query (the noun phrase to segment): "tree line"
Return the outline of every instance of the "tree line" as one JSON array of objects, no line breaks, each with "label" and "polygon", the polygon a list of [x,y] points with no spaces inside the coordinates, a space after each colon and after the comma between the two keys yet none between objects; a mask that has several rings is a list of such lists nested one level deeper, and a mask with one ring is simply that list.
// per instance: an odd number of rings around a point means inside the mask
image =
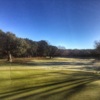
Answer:
[{"label": "tree line", "polygon": [[50,45],[47,41],[43,40],[38,41],[34,41],[27,38],[20,38],[16,36],[16,35],[11,32],[5,32],[1,30],[0,31],[0,58],[8,57],[7,58],[7,60],[10,62],[12,62],[12,56],[15,57],[51,57],[49,58],[56,57],[99,57],[100,53],[100,41],[96,41],[95,44],[95,49],[80,49],[82,50],[76,49],[72,49],[74,50],[70,49],[60,48],[56,46],[52,45]]},{"label": "tree line", "polygon": [[39,42],[31,40],[27,38],[20,38],[18,37],[14,34],[10,32],[3,32],[1,29],[0,31],[0,57],[2,58],[6,56],[8,57],[8,61],[12,62],[12,56],[15,57],[38,57],[36,56],[41,57],[45,57],[49,56],[50,58],[55,56],[58,54],[56,54],[58,50],[59,49],[55,46],[48,44],[48,42],[44,40],[38,41]]}]

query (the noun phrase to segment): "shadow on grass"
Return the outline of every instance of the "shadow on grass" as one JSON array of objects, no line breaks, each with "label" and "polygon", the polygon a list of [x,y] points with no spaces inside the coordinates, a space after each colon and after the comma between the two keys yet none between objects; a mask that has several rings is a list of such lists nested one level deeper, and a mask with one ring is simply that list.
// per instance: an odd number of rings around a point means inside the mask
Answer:
[{"label": "shadow on grass", "polygon": [[[100,79],[100,77],[97,75],[90,73],[84,73],[76,72],[78,73],[74,73],[68,77],[67,75],[66,78],[67,79],[62,80],[49,83],[44,82],[46,83],[45,84],[37,86],[33,86],[25,88],[20,87],[19,89],[16,89],[12,91],[3,93],[0,94],[0,98],[1,100],[4,99],[8,98],[12,99],[13,98],[15,100],[49,100],[47,99],[51,97],[51,99],[52,100],[54,100],[52,97],[56,97],[54,96],[57,95],[59,99],[55,99],[56,100],[62,100],[66,98],[68,98],[73,95],[75,94],[73,93],[78,93],[80,91],[84,89],[85,85],[89,83]],[[80,78],[77,78],[77,76],[79,77],[80,75]],[[61,94],[63,95],[60,95]]]},{"label": "shadow on grass", "polygon": [[15,65],[20,65],[33,66],[53,66],[58,65],[56,66],[63,65],[92,65],[93,63],[92,62],[88,63],[84,63],[83,61],[83,63],[79,62],[38,62],[40,63],[36,62],[38,63],[34,62],[21,62],[23,63],[19,62],[13,62],[12,65],[14,64]]}]

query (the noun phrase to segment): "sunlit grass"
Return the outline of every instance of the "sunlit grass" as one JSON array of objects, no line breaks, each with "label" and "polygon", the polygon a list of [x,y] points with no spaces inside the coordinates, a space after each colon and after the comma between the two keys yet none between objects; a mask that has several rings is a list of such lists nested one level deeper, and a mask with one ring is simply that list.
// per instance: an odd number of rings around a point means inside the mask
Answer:
[{"label": "sunlit grass", "polygon": [[[9,63],[4,60],[0,61],[0,100],[44,100],[88,100],[99,100],[100,96],[99,97],[100,89],[100,78],[99,74],[92,72],[94,71],[79,70],[81,66],[83,67],[84,64],[85,68],[87,66],[91,66],[95,64],[90,63],[94,60],[92,59],[88,59],[90,60],[84,59],[85,60],[79,59],[67,58],[63,58],[45,59],[26,59],[19,58],[21,59],[14,59],[14,61],[13,63]],[[70,70],[72,69],[77,69],[75,70]],[[71,66],[69,69],[68,66]],[[76,67],[76,66],[80,66],[80,67]]]}]

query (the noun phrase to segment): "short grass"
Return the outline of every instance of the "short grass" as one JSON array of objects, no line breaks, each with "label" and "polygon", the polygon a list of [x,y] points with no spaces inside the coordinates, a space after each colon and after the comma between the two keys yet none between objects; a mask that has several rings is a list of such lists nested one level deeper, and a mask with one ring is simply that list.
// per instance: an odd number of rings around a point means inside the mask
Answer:
[{"label": "short grass", "polygon": [[9,63],[5,61],[7,60],[0,60],[0,100],[100,100],[100,74],[96,72],[94,72],[96,68],[97,68],[100,66],[99,62],[94,62],[94,59],[83,59],[65,58],[45,59],[35,58],[27,59],[28,58],[21,59],[23,58],[17,58],[19,59],[14,59],[14,61],[13,63]]}]

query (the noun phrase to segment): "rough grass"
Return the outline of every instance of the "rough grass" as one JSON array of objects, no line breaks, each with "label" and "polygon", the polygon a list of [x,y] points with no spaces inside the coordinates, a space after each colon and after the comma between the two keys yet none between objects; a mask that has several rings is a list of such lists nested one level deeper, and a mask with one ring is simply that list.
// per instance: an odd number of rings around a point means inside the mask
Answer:
[{"label": "rough grass", "polygon": [[1,60],[0,63],[0,100],[100,100],[100,94],[99,96],[100,90],[100,74],[94,72],[95,69],[94,66],[99,67],[100,64],[96,62],[94,63],[93,61],[95,60],[91,59],[78,59],[66,58],[46,59],[25,59],[27,58],[23,59],[22,58],[18,59],[14,59],[14,61],[13,63],[9,63],[4,60]]}]

